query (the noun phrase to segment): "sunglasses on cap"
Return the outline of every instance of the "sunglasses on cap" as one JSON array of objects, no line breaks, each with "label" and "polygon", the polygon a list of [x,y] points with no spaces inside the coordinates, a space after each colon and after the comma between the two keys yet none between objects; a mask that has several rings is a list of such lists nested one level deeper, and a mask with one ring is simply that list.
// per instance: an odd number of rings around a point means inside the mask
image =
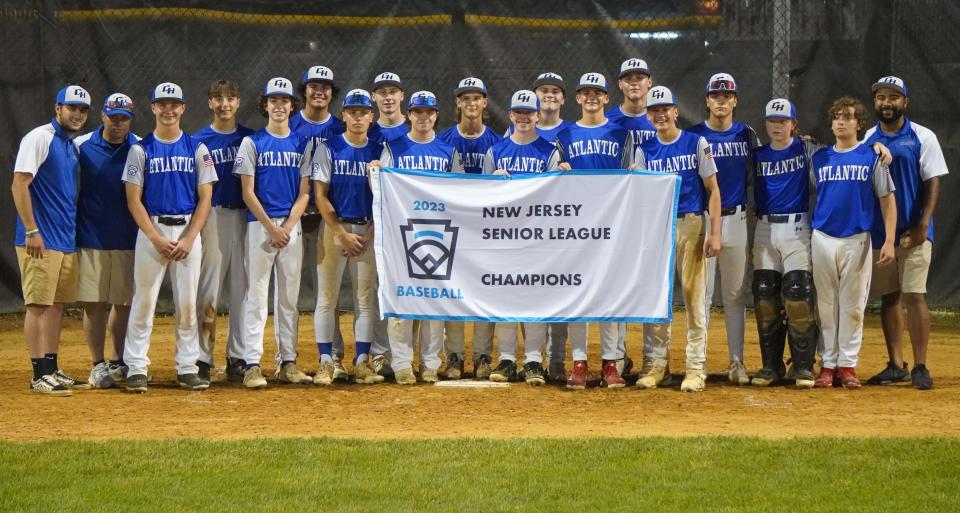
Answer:
[{"label": "sunglasses on cap", "polygon": [[716,92],[725,91],[736,92],[736,84],[731,80],[722,79],[716,80],[710,82],[708,89],[709,92]]},{"label": "sunglasses on cap", "polygon": [[108,101],[104,105],[104,110],[123,110],[134,111],[134,105],[132,102],[128,102],[123,99],[117,99]]}]

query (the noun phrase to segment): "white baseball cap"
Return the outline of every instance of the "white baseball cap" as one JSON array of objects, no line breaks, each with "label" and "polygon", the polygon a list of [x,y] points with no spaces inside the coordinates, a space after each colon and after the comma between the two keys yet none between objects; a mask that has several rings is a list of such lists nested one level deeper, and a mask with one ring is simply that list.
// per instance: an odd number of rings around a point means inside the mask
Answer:
[{"label": "white baseball cap", "polygon": [[475,77],[466,77],[460,81],[455,91],[455,96],[459,97],[461,95],[468,92],[478,92],[486,96],[487,94],[487,90],[483,81]]},{"label": "white baseball cap", "polygon": [[128,96],[122,93],[113,93],[107,97],[103,104],[102,111],[106,116],[119,115],[124,115],[133,118],[134,116],[134,104],[132,99]]},{"label": "white baseball cap", "polygon": [[57,92],[56,103],[62,105],[84,105],[88,107],[91,105],[91,100],[90,95],[83,87],[76,85],[67,85]]},{"label": "white baseball cap", "polygon": [[656,87],[650,88],[647,94],[646,103],[647,108],[666,105],[676,105],[672,91],[668,88],[664,86],[654,86]]},{"label": "white baseball cap", "polygon": [[873,84],[872,91],[875,92],[882,87],[890,88],[899,92],[905,96],[907,96],[907,87],[901,78],[894,76],[886,76],[877,80],[877,82]]},{"label": "white baseball cap", "polygon": [[408,104],[408,111],[417,108],[425,108],[439,111],[436,95],[429,91],[417,91],[411,95]]},{"label": "white baseball cap", "polygon": [[647,64],[645,60],[637,58],[631,58],[624,61],[621,65],[619,78],[622,78],[628,74],[634,72],[639,72],[650,76],[651,74]]},{"label": "white baseball cap", "polygon": [[390,72],[382,72],[375,77],[373,81],[373,91],[381,87],[392,86],[402,89],[402,82],[400,78],[397,74]]},{"label": "white baseball cap", "polygon": [[707,83],[706,92],[707,94],[719,92],[727,92],[737,94],[737,87],[733,76],[727,73],[718,73],[711,76]]},{"label": "white baseball cap", "polygon": [[764,111],[766,118],[796,119],[797,115],[795,105],[787,99],[782,98],[778,98],[769,101],[766,105]]},{"label": "white baseball cap", "polygon": [[292,97],[294,96],[292,83],[287,79],[283,77],[274,77],[267,81],[263,90],[263,96],[285,96]]},{"label": "white baseball cap", "polygon": [[534,92],[529,90],[518,90],[512,95],[510,103],[509,110],[539,111],[539,102],[538,98]]},{"label": "white baseball cap", "polygon": [[577,89],[579,91],[586,88],[592,88],[599,89],[607,93],[607,83],[606,79],[602,74],[590,72],[592,73],[586,73],[581,76]]},{"label": "white baseball cap", "polygon": [[151,103],[161,100],[169,99],[178,101],[185,102],[182,88],[178,85],[171,82],[164,82],[155,87],[151,95]]},{"label": "white baseball cap", "polygon": [[335,84],[333,71],[329,68],[325,66],[312,66],[304,72],[301,82],[303,84],[316,81],[329,83],[331,86]]}]

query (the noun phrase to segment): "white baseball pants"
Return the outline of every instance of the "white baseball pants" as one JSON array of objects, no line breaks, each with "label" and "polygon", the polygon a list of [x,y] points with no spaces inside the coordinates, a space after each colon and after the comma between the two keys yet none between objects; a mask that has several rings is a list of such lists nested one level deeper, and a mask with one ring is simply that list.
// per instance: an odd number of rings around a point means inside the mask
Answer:
[{"label": "white baseball pants", "polygon": [[872,251],[870,233],[866,232],[843,238],[836,238],[814,229],[811,239],[812,267],[822,334],[819,351],[823,367],[834,369],[840,367],[856,367],[862,341],[864,316],[872,270]]},{"label": "white baseball pants", "polygon": [[756,225],[753,250],[753,265],[755,270],[772,270],[784,274],[795,270],[810,271],[811,267],[810,244],[811,233],[808,214],[789,214],[790,221],[783,223],[770,223],[765,216],[761,216]]},{"label": "white baseball pants", "polygon": [[[158,295],[166,270],[170,271],[175,308],[174,312],[176,345],[174,355],[177,374],[195,374],[198,370],[196,363],[199,356],[199,335],[197,323],[196,301],[201,262],[201,236],[197,237],[189,254],[184,260],[172,261],[158,253],[148,238],[140,230],[135,245],[134,278],[135,285],[125,342],[123,360],[129,368],[128,375],[145,374],[150,363],[148,353]],[[188,223],[180,226],[169,226],[157,223],[157,217],[151,218],[158,233],[169,240],[176,241],[183,235],[189,223],[190,216],[184,216]]]},{"label": "white baseball pants", "polygon": [[[355,340],[361,342],[369,342],[373,341],[376,272],[373,247],[367,247],[359,257],[347,257],[342,254],[341,247],[332,230],[326,229],[322,233],[323,251],[319,256],[317,265],[318,291],[314,320],[315,336],[318,343],[334,343],[337,321],[336,306],[345,269],[349,272],[354,291],[354,328]],[[351,233],[361,235],[366,233],[368,226],[345,223],[344,228]]]},{"label": "white baseball pants", "polygon": [[[493,351],[493,341],[495,325],[499,323],[478,321],[473,323],[472,354],[474,361],[482,354],[491,355]],[[458,354],[462,360],[465,354],[465,336],[463,332],[458,333],[454,330],[451,334],[449,326],[447,336],[444,341],[444,351],[447,356],[453,353]],[[459,323],[463,325],[465,329],[465,323]]]},{"label": "white baseball pants", "polygon": [[[270,247],[270,235],[258,220],[248,223],[246,239],[246,262],[248,287],[244,298],[243,321],[245,326],[242,339],[244,347],[244,360],[248,365],[259,364],[264,351],[263,336],[268,313],[268,297],[271,275],[274,271],[276,280],[274,322],[281,360],[286,361],[295,361],[298,329],[298,299],[303,258],[303,241],[300,222],[291,231],[289,244],[281,249]],[[282,225],[286,218],[270,218],[271,222],[277,226]]]},{"label": "white baseball pants", "polygon": [[[535,362],[542,363],[541,352],[546,343],[547,323],[523,323],[524,339],[524,363]],[[499,346],[499,361],[508,360],[516,362],[517,334],[518,323],[512,322],[496,322],[495,331]]]},{"label": "white baseball pants", "polygon": [[[624,354],[619,343],[621,330],[621,324],[625,330],[625,323],[609,322],[599,322],[600,335],[601,355],[602,360],[615,360],[622,359]],[[574,361],[588,360],[587,344],[588,334],[588,323],[567,323],[571,344],[571,350]]]},{"label": "white baseball pants", "polygon": [[[743,362],[744,338],[746,309],[745,305],[746,271],[748,246],[746,210],[738,208],[737,213],[721,217],[721,240],[722,250],[718,256],[707,258],[705,303],[706,325],[709,329],[710,315],[718,266],[721,277],[721,299],[724,311],[726,333],[730,362]],[[704,219],[707,227],[711,223],[707,214]]]},{"label": "white baseball pants", "polygon": [[232,358],[242,358],[242,344],[240,340],[243,329],[242,317],[243,301],[246,290],[246,273],[244,265],[244,243],[247,226],[246,209],[230,209],[218,206],[211,209],[208,219],[201,232],[203,242],[197,303],[198,323],[200,335],[200,360],[212,365],[216,334],[217,306],[221,290],[228,272],[230,276],[228,307],[229,313],[226,354]]},{"label": "white baseball pants", "polygon": [[[443,329],[444,321],[416,321],[409,319],[387,318],[389,339],[392,355],[392,365],[395,370],[408,368],[412,367],[414,348],[415,334],[419,332],[420,350],[420,368],[439,369],[441,364],[440,353],[443,346]],[[450,323],[457,324],[463,325],[463,323]]]}]

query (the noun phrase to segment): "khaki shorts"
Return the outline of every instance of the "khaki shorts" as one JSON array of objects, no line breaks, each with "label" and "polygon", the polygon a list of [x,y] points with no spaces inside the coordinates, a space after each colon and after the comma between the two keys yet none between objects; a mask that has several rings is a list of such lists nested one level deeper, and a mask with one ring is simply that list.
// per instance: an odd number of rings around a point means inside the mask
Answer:
[{"label": "khaki shorts", "polygon": [[932,244],[928,239],[923,244],[904,249],[896,247],[896,262],[882,267],[878,266],[874,263],[871,285],[871,295],[881,296],[897,292],[922,294],[926,292],[928,273],[931,261]]},{"label": "khaki shorts", "polygon": [[49,306],[55,303],[71,303],[75,301],[79,278],[76,253],[66,253],[49,249],[44,249],[44,256],[38,259],[30,256],[26,251],[25,247],[18,246],[16,249],[21,276],[22,288],[25,305],[45,305]]},{"label": "khaki shorts", "polygon": [[133,277],[134,257],[134,250],[104,250],[81,248],[79,252],[79,287],[76,300],[80,302],[99,303],[105,302],[115,305],[128,306],[132,303],[134,281]]}]

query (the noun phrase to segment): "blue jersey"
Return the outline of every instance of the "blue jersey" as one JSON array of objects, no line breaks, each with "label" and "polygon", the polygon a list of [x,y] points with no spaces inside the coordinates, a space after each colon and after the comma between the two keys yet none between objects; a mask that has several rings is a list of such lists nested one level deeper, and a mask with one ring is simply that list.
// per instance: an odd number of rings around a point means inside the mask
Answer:
[{"label": "blue jersey", "polygon": [[[576,123],[564,120],[560,120],[562,121],[553,127],[543,128],[537,125],[536,130],[539,136],[549,142],[556,142],[559,133],[570,126],[576,126]],[[512,126],[511,124],[503,137],[508,137],[513,134],[514,130],[513,124]]]},{"label": "blue jersey", "polygon": [[158,139],[153,132],[131,147],[127,157],[126,168],[123,181],[143,187],[141,200],[148,214],[152,216],[192,214],[197,206],[197,185],[216,181],[216,174],[211,157],[204,144],[194,139],[188,134],[182,132],[175,141],[165,141]]},{"label": "blue jersey", "polygon": [[560,160],[559,150],[555,144],[551,143],[540,137],[526,144],[518,144],[508,137],[493,145],[488,151],[485,157],[483,170],[484,174],[491,174],[497,170],[505,170],[511,174],[524,174],[539,173],[556,170]]},{"label": "blue jersey", "polygon": [[[66,253],[75,252],[77,180],[79,159],[77,150],[68,133],[63,130],[55,119],[48,124],[34,129],[23,138],[17,156],[14,171],[28,173],[34,176],[29,188],[35,222],[47,248]],[[17,215],[16,223],[15,246],[25,246],[25,227]]]},{"label": "blue jersey", "polygon": [[212,205],[233,208],[244,208],[240,179],[233,174],[234,160],[243,138],[254,133],[252,129],[239,125],[234,131],[229,133],[220,132],[209,126],[195,133],[193,138],[205,144],[212,157],[218,179],[217,183],[213,186]]},{"label": "blue jersey", "polygon": [[102,125],[94,131],[76,139],[75,143],[79,150],[80,166],[79,189],[77,212],[77,247],[104,250],[134,250],[138,228],[128,208],[123,177],[126,162],[130,148],[139,138],[130,132],[124,142],[115,145],[102,138]]},{"label": "blue jersey", "polygon": [[870,146],[860,143],[856,147],[840,152],[832,146],[820,149],[813,155],[811,165],[817,193],[812,222],[813,228],[833,237],[847,237],[870,230],[874,220],[874,196],[881,197],[893,191],[893,184],[888,171]]},{"label": "blue jersey", "polygon": [[408,135],[393,140],[385,144],[380,160],[382,166],[398,168],[439,172],[462,172],[463,168],[457,150],[453,147],[437,138],[425,143],[415,142]]},{"label": "blue jersey", "polygon": [[598,126],[584,126],[577,123],[572,123],[557,135],[557,143],[560,149],[563,162],[569,163],[571,168],[588,170],[597,169],[626,169],[632,160],[634,151],[632,138],[624,128],[607,120]]},{"label": "blue jersey", "polygon": [[381,146],[385,143],[398,137],[405,135],[409,132],[409,128],[406,122],[402,121],[396,125],[392,126],[386,126],[382,125],[378,122],[372,124],[368,131],[368,138],[370,142]]},{"label": "blue jersey", "polygon": [[656,172],[680,174],[681,180],[681,187],[679,196],[678,215],[690,213],[700,214],[706,210],[708,196],[702,180],[717,173],[709,145],[704,138],[682,129],[679,135],[673,142],[664,143],[656,136],[641,143],[637,153],[637,162],[640,168]]},{"label": "blue jersey", "polygon": [[[899,244],[900,236],[921,220],[923,207],[923,182],[934,177],[945,175],[948,171],[942,150],[935,134],[927,128],[912,122],[904,117],[904,125],[897,133],[890,134],[883,132],[878,125],[867,131],[865,140],[868,145],[878,142],[886,146],[892,154],[893,160],[890,166],[890,173],[896,188],[895,195],[898,213],[895,244]],[[878,202],[875,203],[875,222],[871,231],[874,247],[880,247],[885,238]],[[933,219],[931,217],[927,237],[933,242],[934,236]]]},{"label": "blue jersey", "polygon": [[749,170],[748,161],[751,150],[758,146],[757,136],[752,128],[739,122],[734,122],[730,128],[724,131],[718,131],[709,127],[705,121],[687,130],[705,138],[710,145],[718,171],[717,179],[722,201],[722,208],[728,208],[747,204],[746,190]]},{"label": "blue jersey", "polygon": [[[300,193],[300,177],[309,176],[310,166],[309,158],[304,158],[311,140],[292,131],[286,137],[277,137],[264,128],[247,137],[242,141],[235,160],[234,174],[252,176],[254,180],[254,193],[269,218],[280,218],[288,216]],[[248,210],[247,220],[251,222],[258,219]]]},{"label": "blue jersey", "polygon": [[300,111],[290,117],[288,122],[290,130],[307,139],[316,138],[323,142],[336,135],[344,133],[345,127],[341,120],[330,114],[325,121],[319,122],[314,122],[304,117]]},{"label": "blue jersey", "polygon": [[312,179],[328,184],[328,197],[339,218],[372,218],[372,206],[373,198],[368,179],[367,166],[370,162],[379,158],[382,150],[381,145],[368,140],[365,145],[359,147],[352,145],[343,135],[329,139],[315,151]]},{"label": "blue jersey", "polygon": [[635,147],[644,141],[653,137],[656,135],[656,130],[645,113],[636,115],[624,113],[621,105],[608,110],[605,114],[607,119],[629,130]]},{"label": "blue jersey", "polygon": [[456,148],[461,157],[465,173],[479,174],[483,172],[484,159],[491,146],[502,139],[499,135],[495,134],[490,128],[485,126],[483,131],[479,136],[470,137],[463,135],[460,131],[458,125],[454,125],[437,136],[439,139]]},{"label": "blue jersey", "polygon": [[754,149],[751,157],[755,180],[754,185],[755,211],[758,215],[802,213],[809,211],[810,152],[812,145],[795,137],[786,148],[777,150],[767,144]]}]

